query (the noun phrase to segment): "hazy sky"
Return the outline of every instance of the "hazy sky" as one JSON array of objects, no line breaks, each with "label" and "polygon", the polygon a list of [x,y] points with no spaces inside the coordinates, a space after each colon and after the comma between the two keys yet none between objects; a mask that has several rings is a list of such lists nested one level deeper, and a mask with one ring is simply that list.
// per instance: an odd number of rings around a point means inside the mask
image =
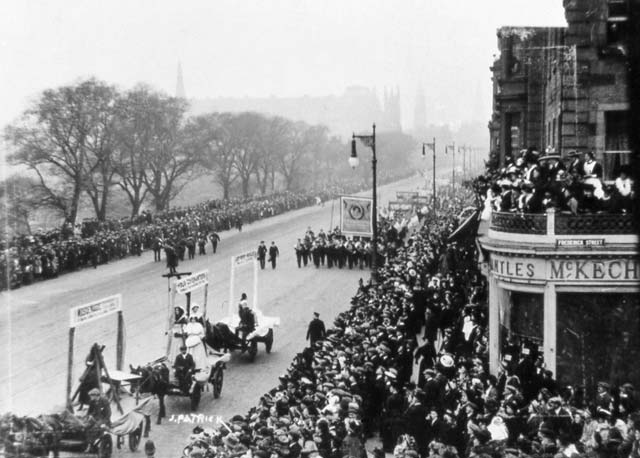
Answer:
[{"label": "hazy sky", "polygon": [[385,86],[399,86],[403,103],[404,124],[410,123],[413,113],[413,100],[418,83],[423,85],[428,105],[431,121],[455,122],[470,117],[470,110],[484,110],[488,121],[490,105],[490,76],[488,68],[496,51],[496,28],[502,25],[565,25],[562,0],[400,0],[388,1],[366,0],[206,0],[200,1],[170,0],[63,0],[2,0],[0,7],[0,125],[4,125],[17,117],[40,91],[93,75],[126,89],[142,81],[170,93],[175,93],[177,62],[182,62],[187,97],[248,96],[285,96],[341,94],[348,85],[376,87],[380,95]]}]

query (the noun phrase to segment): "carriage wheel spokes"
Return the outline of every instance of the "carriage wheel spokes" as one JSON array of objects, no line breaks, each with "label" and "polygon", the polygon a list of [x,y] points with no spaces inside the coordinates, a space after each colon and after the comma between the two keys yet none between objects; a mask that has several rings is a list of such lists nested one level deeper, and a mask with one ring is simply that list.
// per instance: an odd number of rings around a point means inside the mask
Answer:
[{"label": "carriage wheel spokes", "polygon": [[220,396],[222,390],[224,374],[223,373],[223,366],[218,366],[214,369],[214,373],[212,374],[211,381],[213,388],[213,393],[214,399],[218,399]]}]

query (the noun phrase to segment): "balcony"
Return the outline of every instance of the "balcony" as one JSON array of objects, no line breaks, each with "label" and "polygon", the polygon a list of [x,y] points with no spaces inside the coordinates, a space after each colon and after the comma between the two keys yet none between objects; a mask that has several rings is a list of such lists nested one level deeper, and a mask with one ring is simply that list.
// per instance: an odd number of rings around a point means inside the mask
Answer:
[{"label": "balcony", "polygon": [[488,237],[497,242],[509,242],[524,246],[537,245],[551,245],[554,249],[561,246],[577,246],[577,244],[566,243],[562,240],[576,242],[582,239],[601,240],[603,245],[635,245],[638,241],[637,233],[638,229],[632,214],[586,214],[577,216],[551,211],[545,214],[524,214],[505,212],[493,212],[491,216]]}]

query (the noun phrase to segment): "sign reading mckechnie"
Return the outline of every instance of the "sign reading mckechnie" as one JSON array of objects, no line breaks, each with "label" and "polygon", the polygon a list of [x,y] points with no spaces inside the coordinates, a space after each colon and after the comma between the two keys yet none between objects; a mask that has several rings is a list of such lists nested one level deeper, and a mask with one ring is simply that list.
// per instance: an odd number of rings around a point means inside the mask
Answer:
[{"label": "sign reading mckechnie", "polygon": [[116,295],[105,298],[83,305],[74,307],[70,309],[70,327],[74,328],[79,325],[87,323],[122,310],[121,299],[121,294]]},{"label": "sign reading mckechnie", "polygon": [[604,259],[543,259],[510,257],[492,254],[490,262],[492,273],[498,277],[509,280],[537,280],[562,282],[563,281],[597,281],[620,282],[637,282],[640,278],[640,265],[634,258]]},{"label": "sign reading mckechnie", "polygon": [[372,226],[372,198],[348,197],[343,196],[340,198],[341,206],[340,214],[341,224],[340,228],[342,233],[363,236],[371,237],[373,233]]},{"label": "sign reading mckechnie", "polygon": [[183,294],[187,293],[204,286],[204,285],[208,284],[208,270],[204,270],[180,279],[175,282],[175,288],[178,293]]}]

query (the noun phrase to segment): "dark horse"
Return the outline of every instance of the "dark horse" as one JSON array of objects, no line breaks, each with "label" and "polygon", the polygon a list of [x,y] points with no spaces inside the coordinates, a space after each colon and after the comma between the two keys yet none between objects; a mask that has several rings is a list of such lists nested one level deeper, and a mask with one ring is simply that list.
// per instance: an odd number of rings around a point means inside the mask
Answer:
[{"label": "dark horse", "polygon": [[205,341],[207,345],[217,351],[223,350],[227,352],[234,349],[240,349],[242,346],[242,340],[232,332],[226,324],[220,323],[213,324],[207,320],[206,325],[206,332]]},{"label": "dark horse", "polygon": [[[130,369],[131,373],[142,376],[137,385],[137,389],[139,393],[150,393],[157,396],[159,401],[159,411],[157,419],[157,424],[161,424],[161,419],[166,417],[166,412],[164,399],[170,388],[169,373],[169,368],[162,362],[150,363],[144,366],[139,366],[136,368],[130,365]],[[145,438],[150,428],[149,418],[146,418]]]}]

